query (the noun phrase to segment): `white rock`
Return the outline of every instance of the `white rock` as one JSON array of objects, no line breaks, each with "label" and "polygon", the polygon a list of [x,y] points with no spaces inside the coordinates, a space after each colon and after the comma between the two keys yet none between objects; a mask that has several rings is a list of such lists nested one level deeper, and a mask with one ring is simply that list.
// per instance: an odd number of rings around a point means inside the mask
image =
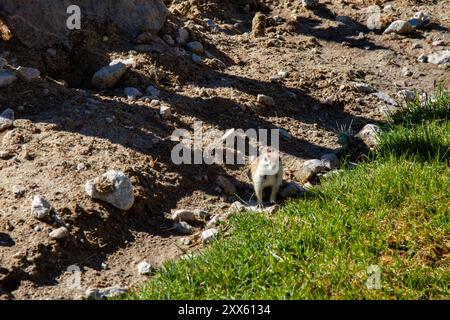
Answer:
[{"label": "white rock", "polygon": [[136,88],[132,87],[128,87],[124,89],[124,93],[127,98],[131,100],[135,100],[139,98],[143,95],[141,91]]},{"label": "white rock", "polygon": [[13,127],[14,115],[14,111],[11,109],[9,108],[5,110],[0,114],[0,132],[1,132],[12,127]]},{"label": "white rock", "polygon": [[445,46],[445,42],[442,40],[437,40],[432,42],[432,46]]},{"label": "white rock", "polygon": [[194,209],[194,214],[197,219],[199,220],[203,220],[207,219],[211,216],[209,212],[208,212],[200,209],[196,209],[195,211]]},{"label": "white rock", "polygon": [[110,287],[108,288],[100,289],[96,289],[90,288],[92,289],[87,289],[85,294],[87,299],[104,299],[116,297],[127,293],[130,290],[127,288],[114,287]]},{"label": "white rock", "polygon": [[77,166],[77,171],[83,171],[87,169],[86,165],[83,163],[78,163]]},{"label": "white rock", "polygon": [[110,170],[101,176],[87,182],[85,188],[86,193],[92,198],[101,200],[109,203],[121,210],[130,210],[134,203],[133,187],[130,179],[122,171]]},{"label": "white rock", "polygon": [[177,221],[194,221],[196,220],[196,216],[194,212],[190,211],[191,210],[179,209],[181,210],[176,210],[172,215],[172,220]]},{"label": "white rock", "polygon": [[64,239],[68,237],[70,233],[66,227],[60,227],[60,228],[53,230],[49,235],[49,237],[53,239],[58,240]]},{"label": "white rock", "polygon": [[378,135],[381,130],[380,129],[377,125],[371,124],[367,124],[362,128],[360,132],[356,135],[355,136],[359,138],[370,147],[374,147],[378,145]]},{"label": "white rock", "polygon": [[417,96],[415,91],[411,90],[405,90],[407,89],[398,91],[397,96],[401,99],[408,103],[409,102],[413,102],[416,100]]},{"label": "white rock", "polygon": [[160,107],[160,114],[161,118],[166,120],[171,118],[172,116],[172,111],[171,107],[164,105]]},{"label": "white rock", "polygon": [[192,244],[192,240],[188,238],[181,238],[179,241],[181,245],[188,246]]},{"label": "white rock", "polygon": [[387,94],[383,92],[375,92],[377,93],[372,93],[372,95],[385,102],[390,105],[397,106],[398,106],[398,104],[392,97]]},{"label": "white rock", "polygon": [[186,48],[190,51],[196,54],[203,54],[204,50],[204,49],[203,45],[199,42],[198,41],[195,41],[187,43]]},{"label": "white rock", "polygon": [[150,101],[150,106],[152,107],[156,107],[160,105],[161,103],[161,101],[156,99],[154,99]]},{"label": "white rock", "polygon": [[42,219],[46,217],[50,214],[51,208],[51,206],[49,202],[44,198],[40,196],[34,196],[32,203],[31,210],[34,217],[38,219]]},{"label": "white rock", "polygon": [[151,98],[152,99],[157,99],[160,95],[161,91],[159,89],[152,85],[151,85],[146,88],[146,92]]},{"label": "white rock", "polygon": [[240,212],[245,211],[246,207],[241,202],[237,201],[236,201],[234,202],[233,202],[228,211],[231,212]]},{"label": "white rock", "polygon": [[185,45],[187,42],[189,38],[189,31],[185,28],[180,28],[178,29],[178,33],[177,42],[181,45]]},{"label": "white rock", "polygon": [[20,67],[16,70],[17,72],[17,74],[21,80],[29,82],[41,79],[41,75],[39,70],[35,68],[24,67]]},{"label": "white rock", "polygon": [[135,59],[131,58],[126,59],[120,58],[116,59],[112,60],[109,65],[112,66],[116,65],[117,64],[124,64],[127,68],[127,69],[132,67],[136,65]]},{"label": "white rock", "polygon": [[423,63],[427,63],[428,61],[428,56],[424,54],[422,54],[418,57],[417,61]]},{"label": "white rock", "polygon": [[14,72],[10,71],[0,71],[0,87],[6,86],[12,84],[17,78],[16,74]]},{"label": "white rock", "polygon": [[24,187],[20,185],[15,185],[12,187],[12,191],[16,197],[21,197],[25,194],[25,190],[26,191]]},{"label": "white rock", "polygon": [[126,72],[128,68],[126,64],[120,62],[112,65],[106,66],[97,71],[94,75],[92,79],[92,84],[99,89],[105,89],[110,88],[117,84],[117,83],[122,77]]},{"label": "white rock", "polygon": [[267,106],[271,107],[275,105],[275,102],[273,98],[269,96],[262,94],[258,94],[257,98],[257,102]]},{"label": "white rock", "polygon": [[206,226],[206,230],[207,229],[211,228],[219,224],[220,220],[220,216],[219,215],[215,215],[207,222]]},{"label": "white rock", "polygon": [[443,51],[436,53],[430,54],[428,57],[428,63],[437,64],[445,64],[450,65],[450,50],[445,50],[447,51]]},{"label": "white rock", "polygon": [[327,169],[332,170],[338,168],[339,164],[339,160],[336,154],[334,153],[328,153],[323,155],[322,154],[321,159],[322,163]]},{"label": "white rock", "polygon": [[401,35],[406,35],[412,32],[413,28],[411,24],[407,21],[402,20],[398,20],[393,22],[392,22],[388,28],[384,31],[384,34],[395,33]]},{"label": "white rock", "polygon": [[139,263],[137,267],[138,271],[139,274],[144,275],[148,275],[152,273],[153,269],[153,267],[147,261],[143,261]]},{"label": "white rock", "polygon": [[365,83],[354,83],[353,85],[356,90],[362,93],[364,93],[368,94],[373,93],[377,91],[374,87]]},{"label": "white rock", "polygon": [[294,173],[295,178],[296,178],[298,182],[304,183],[311,180],[313,177],[319,173],[326,172],[327,170],[321,160],[317,159],[312,159],[304,162],[299,166],[297,168]]},{"label": "white rock", "polygon": [[219,233],[219,232],[216,228],[212,228],[202,232],[201,237],[203,243],[210,243],[216,239]]}]

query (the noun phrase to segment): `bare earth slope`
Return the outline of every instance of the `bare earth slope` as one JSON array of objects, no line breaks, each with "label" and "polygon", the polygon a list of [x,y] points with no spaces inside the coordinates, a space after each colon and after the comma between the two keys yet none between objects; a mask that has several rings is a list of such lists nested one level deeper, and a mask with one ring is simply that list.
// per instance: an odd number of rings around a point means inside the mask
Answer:
[{"label": "bare earth slope", "polygon": [[[195,121],[202,121],[205,129],[227,130],[231,128],[282,128],[291,134],[290,138],[282,139],[280,147],[286,164],[285,181],[293,180],[292,170],[295,164],[337,149],[337,131],[340,126],[350,126],[356,131],[368,123],[383,121],[384,100],[355,90],[353,82],[364,82],[402,102],[395,94],[404,88],[430,92],[438,80],[445,80],[448,85],[449,70],[446,66],[417,62],[418,56],[450,49],[448,1],[393,1],[392,19],[409,19],[418,11],[426,12],[434,19],[432,24],[410,36],[383,35],[381,31],[372,32],[366,28],[367,8],[372,1],[344,1],[324,1],[314,10],[305,9],[295,1],[263,1],[256,7],[256,1],[237,1],[234,5],[211,1],[207,6],[201,1],[192,1],[187,5],[180,1],[166,1],[171,12],[164,28],[149,45],[136,45],[115,26],[105,24],[98,26],[87,25],[72,37],[73,51],[55,47],[56,53],[29,50],[16,41],[0,44],[0,55],[6,56],[11,65],[39,68],[45,80],[29,83],[19,80],[0,89],[0,112],[9,107],[15,111],[14,128],[0,133],[1,149],[10,152],[0,160],[0,297],[21,299],[80,298],[88,288],[139,285],[148,278],[137,273],[137,264],[145,259],[156,267],[202,246],[195,236],[187,236],[194,241],[188,246],[180,244],[180,239],[186,237],[173,229],[173,223],[166,215],[175,209],[201,209],[213,214],[225,212],[238,197],[223,194],[217,187],[218,175],[226,176],[236,187],[238,196],[247,201],[253,193],[242,166],[218,165],[174,165],[169,157],[175,142],[168,138],[177,127],[192,130]],[[135,190],[136,203],[130,211],[122,212],[103,202],[91,200],[84,191],[84,183],[110,169],[122,170],[131,177]],[[114,58],[134,58],[135,64],[114,88],[102,91],[92,90],[90,83],[93,73]],[[176,38],[178,28],[183,26],[190,30],[191,40],[199,40],[208,52],[201,58],[216,57],[201,65],[193,62],[190,53],[160,39],[167,35]],[[123,88],[135,87],[144,92],[148,85],[156,85],[161,91],[160,101],[172,107],[173,117],[164,120],[159,114],[159,107],[147,99],[133,101],[124,97]],[[44,223],[31,216],[31,201],[35,195],[42,195],[51,203],[58,218]],[[255,11],[263,11],[269,18],[265,37],[253,38],[249,33]],[[81,288],[73,289],[67,286],[72,274],[66,271],[69,265],[77,265],[82,269]],[[69,227],[70,236],[61,242],[48,238],[49,232],[64,224]],[[270,107],[257,104],[256,96],[262,93],[274,98],[276,106]],[[13,193],[13,186],[23,186],[23,196]],[[285,72],[283,79],[273,80],[280,71]],[[193,224],[195,231],[200,231],[204,223]],[[66,80],[68,87],[52,79]],[[378,1],[382,7],[390,2]]]}]

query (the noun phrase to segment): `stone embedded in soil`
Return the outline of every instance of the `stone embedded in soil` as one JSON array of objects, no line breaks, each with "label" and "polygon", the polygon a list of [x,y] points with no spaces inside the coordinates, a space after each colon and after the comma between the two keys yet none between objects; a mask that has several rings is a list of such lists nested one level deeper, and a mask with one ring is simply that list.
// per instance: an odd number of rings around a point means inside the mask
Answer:
[{"label": "stone embedded in soil", "polygon": [[321,158],[322,164],[329,170],[333,170],[339,167],[339,159],[335,153],[328,153],[321,156]]},{"label": "stone embedded in soil", "polygon": [[188,246],[192,244],[192,240],[188,238],[181,238],[179,241],[180,244],[186,246]]},{"label": "stone embedded in soil", "polygon": [[197,64],[202,65],[203,65],[204,62],[202,58],[198,55],[193,53],[191,57],[192,61]]},{"label": "stone embedded in soil", "polygon": [[287,199],[285,198],[295,197],[303,193],[305,191],[304,190],[300,185],[295,182],[291,181],[293,182],[290,182],[285,186],[280,189],[280,195],[281,197]]},{"label": "stone embedded in soil", "polygon": [[374,87],[365,83],[354,83],[353,85],[355,89],[359,92],[367,94],[373,93],[377,91]]},{"label": "stone embedded in soil", "polygon": [[166,120],[171,118],[172,116],[172,111],[171,107],[164,105],[160,107],[160,114],[161,118]]},{"label": "stone embedded in soil", "polygon": [[398,103],[389,95],[383,92],[375,92],[377,93],[372,93],[372,95],[385,102],[390,105],[394,106],[398,106]]},{"label": "stone embedded in soil", "polygon": [[446,45],[445,41],[441,40],[437,40],[432,42],[432,46],[444,46]]},{"label": "stone embedded in soil", "polygon": [[188,43],[187,42],[186,48],[190,51],[198,55],[203,54],[204,50],[203,44],[198,41],[193,41]]},{"label": "stone embedded in soil", "polygon": [[417,96],[415,91],[411,90],[404,89],[406,90],[402,90],[398,91],[397,96],[401,99],[408,103],[409,102],[413,102],[416,100]]},{"label": "stone embedded in soil", "polygon": [[146,92],[151,99],[157,99],[160,95],[161,91],[159,89],[152,85],[151,85],[146,88]]},{"label": "stone embedded in soil", "polygon": [[133,187],[130,179],[122,171],[110,170],[101,176],[87,182],[85,188],[86,193],[92,198],[101,200],[109,203],[119,209],[125,211],[131,209],[134,203]]},{"label": "stone embedded in soil", "polygon": [[213,242],[217,237],[219,233],[219,232],[216,228],[212,228],[202,232],[201,235],[202,242],[207,244]]},{"label": "stone embedded in soil", "polygon": [[228,195],[234,195],[236,192],[236,187],[230,181],[230,180],[223,176],[219,176],[217,179],[217,183],[222,190]]},{"label": "stone embedded in soil", "polygon": [[241,212],[245,210],[245,205],[238,201],[236,201],[232,203],[228,211],[229,212]]},{"label": "stone embedded in soil", "polygon": [[294,175],[299,182],[304,183],[310,181],[313,177],[319,173],[326,172],[326,168],[321,160],[317,159],[311,159],[313,160],[308,160],[304,162],[295,170]]},{"label": "stone embedded in soil", "polygon": [[95,73],[92,79],[92,84],[99,89],[105,89],[110,88],[117,84],[117,83],[122,77],[126,72],[128,68],[124,63],[116,63],[116,64],[103,67]]},{"label": "stone embedded in soil", "polygon": [[372,124],[368,124],[363,127],[359,133],[355,135],[356,137],[360,139],[368,146],[372,148],[378,145],[378,141],[377,137],[379,132],[380,132],[380,128],[376,125]]},{"label": "stone embedded in soil", "polygon": [[60,240],[64,239],[68,237],[70,233],[66,227],[60,227],[60,228],[53,230],[49,235],[49,237],[56,240]]},{"label": "stone embedded in soil", "polygon": [[190,226],[187,222],[182,221],[174,223],[173,228],[178,232],[182,234],[191,234],[193,230],[192,226]]},{"label": "stone embedded in soil", "polygon": [[77,166],[77,171],[85,171],[87,168],[85,164],[83,163],[78,163]]},{"label": "stone embedded in soil", "polygon": [[450,50],[445,50],[447,51],[443,51],[435,53],[428,55],[428,63],[437,64],[437,65],[442,64],[446,64],[450,66]]},{"label": "stone embedded in soil", "polygon": [[275,105],[275,102],[273,98],[269,96],[262,94],[258,94],[257,98],[257,102],[264,105],[271,107]]},{"label": "stone embedded in soil", "polygon": [[20,67],[16,70],[18,76],[21,80],[29,82],[41,79],[41,74],[39,70],[35,68],[25,67]]},{"label": "stone embedded in soil", "polygon": [[219,215],[215,215],[207,222],[206,226],[206,230],[207,229],[211,228],[217,225],[220,221],[220,217]]},{"label": "stone embedded in soil", "polygon": [[417,61],[423,63],[427,63],[428,61],[428,56],[426,54],[422,54],[418,57]]},{"label": "stone embedded in soil", "polygon": [[318,5],[318,1],[316,0],[302,0],[302,6],[308,9],[312,9],[316,7]]},{"label": "stone embedded in soil", "polygon": [[181,45],[185,45],[187,42],[189,38],[189,33],[188,29],[184,28],[179,28],[178,31],[178,35],[176,41]]},{"label": "stone embedded in soil", "polygon": [[196,218],[196,219],[201,220],[205,220],[207,219],[212,215],[208,212],[200,209],[196,209],[195,211],[194,209],[194,214]]},{"label": "stone embedded in soil", "polygon": [[144,275],[148,275],[152,273],[153,269],[152,265],[150,264],[146,261],[143,261],[139,263],[137,267],[138,271],[139,274]]},{"label": "stone embedded in soil", "polygon": [[261,37],[265,36],[266,28],[266,21],[267,19],[265,15],[260,12],[257,12],[254,17],[252,21],[252,35],[255,37]]},{"label": "stone embedded in soil", "polygon": [[43,219],[49,215],[51,211],[51,206],[49,202],[44,198],[41,196],[34,196],[32,203],[31,210],[34,217],[38,219]]},{"label": "stone embedded in soil", "polygon": [[135,100],[139,98],[143,95],[141,91],[136,88],[132,87],[128,87],[124,89],[124,94],[127,98],[131,100]]},{"label": "stone embedded in soil", "polygon": [[14,111],[11,109],[9,108],[5,110],[0,114],[0,132],[11,128],[12,126],[13,128],[14,116]]},{"label": "stone embedded in soil", "polygon": [[194,221],[196,220],[196,216],[194,212],[193,212],[189,210],[182,209],[175,211],[172,215],[172,220],[177,221]]},{"label": "stone embedded in soil", "polygon": [[12,84],[17,78],[16,74],[14,72],[10,71],[0,71],[0,87],[6,86]]},{"label": "stone embedded in soil", "polygon": [[13,192],[16,198],[22,197],[25,193],[26,190],[23,186],[19,185],[14,185],[12,188],[12,192]]},{"label": "stone embedded in soil", "polygon": [[413,28],[411,24],[407,21],[402,20],[398,20],[393,22],[389,25],[389,27],[384,31],[384,35],[385,34],[395,33],[401,35],[405,35],[410,34],[413,30]]},{"label": "stone embedded in soil", "polygon": [[87,289],[85,294],[87,299],[106,299],[120,296],[126,294],[129,290],[128,288],[114,287],[108,287],[110,288],[99,289],[93,288]]},{"label": "stone embedded in soil", "polygon": [[413,17],[412,19],[408,20],[408,22],[412,27],[416,28],[420,28],[425,26],[431,23],[431,17],[425,13],[423,12],[417,12]]}]

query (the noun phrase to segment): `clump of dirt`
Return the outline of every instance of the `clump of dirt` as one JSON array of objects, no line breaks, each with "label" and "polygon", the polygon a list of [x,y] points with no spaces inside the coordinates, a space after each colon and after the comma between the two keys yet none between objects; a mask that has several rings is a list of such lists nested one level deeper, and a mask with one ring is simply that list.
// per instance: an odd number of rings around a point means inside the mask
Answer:
[{"label": "clump of dirt", "polygon": [[[168,214],[175,209],[204,210],[212,215],[227,212],[234,201],[249,201],[253,193],[244,165],[175,165],[170,154],[178,142],[170,138],[175,129],[185,129],[192,133],[200,121],[203,131],[224,133],[230,129],[284,129],[279,147],[285,168],[284,180],[293,180],[296,165],[306,159],[318,158],[325,153],[338,151],[340,127],[352,128],[355,133],[366,124],[386,121],[383,111],[386,103],[375,96],[355,90],[355,83],[363,82],[395,98],[399,89],[414,89],[431,92],[437,79],[448,80],[447,68],[417,62],[418,55],[446,49],[450,43],[448,17],[444,15],[448,0],[437,3],[400,1],[393,3],[395,18],[409,18],[418,10],[431,14],[434,23],[413,38],[370,32],[366,26],[366,6],[375,1],[327,1],[314,10],[304,9],[300,3],[288,1],[179,1],[166,1],[171,13],[162,31],[146,43],[137,43],[123,34],[115,25],[86,22],[81,30],[72,34],[70,48],[62,46],[40,51],[27,49],[15,40],[0,43],[0,52],[12,66],[34,67],[40,69],[43,79],[35,82],[17,81],[0,89],[0,111],[9,107],[15,111],[14,129],[0,133],[2,157],[0,161],[0,295],[5,298],[31,299],[42,298],[80,298],[88,287],[135,286],[149,279],[137,273],[137,264],[145,260],[157,268],[201,247],[197,234],[205,225],[204,221],[193,224],[194,232],[188,236],[178,233]],[[133,183],[136,202],[131,210],[123,213],[106,203],[89,199],[84,190],[85,183],[111,169],[124,171]],[[112,60],[133,58],[134,64],[113,89],[97,91],[90,87],[92,75]],[[53,206],[52,215],[44,222],[31,216],[31,201],[35,195],[44,196]],[[179,27],[189,29],[189,41],[200,41],[205,48],[196,63],[186,46],[176,43]],[[251,23],[256,12],[263,12],[268,18],[265,35],[257,38],[251,36]],[[236,188],[236,195],[225,194],[216,181],[219,176],[226,177]],[[53,240],[47,234],[62,226],[69,228],[70,236],[63,240]],[[72,278],[69,266],[78,266],[81,272],[81,286],[74,288],[69,285]],[[135,87],[145,95],[134,101],[123,96],[126,87]],[[274,98],[275,107],[260,105],[256,98],[259,93]],[[161,91],[158,102],[145,91],[150,84]],[[170,106],[173,117],[163,118],[160,113],[160,105]],[[431,43],[440,38],[446,46],[438,49]],[[193,242],[189,245],[179,244],[186,237]]]}]

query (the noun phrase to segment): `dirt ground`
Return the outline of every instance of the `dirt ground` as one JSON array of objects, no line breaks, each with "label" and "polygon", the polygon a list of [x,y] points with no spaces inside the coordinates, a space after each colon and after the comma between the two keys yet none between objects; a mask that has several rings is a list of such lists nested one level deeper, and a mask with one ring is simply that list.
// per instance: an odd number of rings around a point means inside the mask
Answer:
[{"label": "dirt ground", "polygon": [[[166,1],[171,14],[159,37],[169,34],[175,39],[177,28],[184,26],[189,29],[192,38],[201,42],[210,55],[224,62],[208,66],[194,63],[186,52],[157,39],[148,45],[137,45],[113,26],[86,26],[72,37],[73,50],[56,47],[57,55],[28,49],[13,40],[0,45],[0,53],[7,51],[9,64],[40,68],[44,80],[31,83],[19,81],[0,89],[0,112],[9,107],[15,111],[14,129],[0,132],[3,148],[11,153],[0,161],[0,296],[5,299],[74,299],[82,297],[87,288],[100,288],[114,286],[131,287],[143,284],[149,278],[138,274],[136,265],[145,259],[156,268],[202,246],[194,235],[190,246],[180,245],[180,239],[187,237],[176,232],[167,214],[176,209],[201,209],[213,214],[224,212],[239,198],[218,192],[216,179],[220,175],[228,177],[237,188],[238,196],[247,201],[253,193],[242,165],[173,165],[170,156],[175,142],[168,138],[176,128],[192,129],[195,121],[202,121],[206,129],[227,130],[233,128],[283,128],[293,136],[282,140],[280,146],[286,166],[284,178],[291,181],[294,163],[336,150],[338,130],[343,126],[358,130],[368,123],[384,121],[381,109],[386,104],[375,97],[354,90],[353,82],[365,82],[395,98],[399,90],[408,88],[430,93],[440,79],[448,84],[449,68],[416,61],[419,55],[450,49],[450,1],[321,1],[315,10],[304,9],[298,1]],[[103,202],[91,200],[84,191],[85,182],[111,169],[121,170],[131,176],[136,202],[131,210],[122,212]],[[386,35],[366,29],[367,7],[375,2],[381,5],[392,4],[391,20],[411,18],[418,10],[433,16],[432,24],[410,36]],[[126,58],[130,56],[137,62],[112,90],[96,91],[91,88],[90,80],[94,72],[114,58]],[[144,91],[152,83],[161,90],[161,100],[172,107],[174,115],[169,121],[159,117],[159,107],[146,100],[131,101],[124,97],[123,89],[132,86]],[[34,195],[42,195],[51,202],[57,218],[44,222],[34,219],[29,212]],[[269,19],[265,37],[254,38],[249,33],[254,13],[261,10]],[[80,290],[70,289],[67,284],[72,274],[66,271],[69,265],[78,265],[82,272]],[[62,242],[49,239],[48,232],[63,224],[69,227],[71,236]],[[274,97],[275,107],[258,105],[255,97],[261,93]],[[24,194],[18,196],[11,190],[17,185],[24,187]],[[279,71],[287,72],[283,79],[273,80]],[[205,19],[213,19],[218,28],[211,28]],[[436,47],[431,44],[442,39],[444,46]],[[85,164],[85,170],[77,170],[79,163]],[[204,224],[200,222],[195,227],[199,232]]]}]

